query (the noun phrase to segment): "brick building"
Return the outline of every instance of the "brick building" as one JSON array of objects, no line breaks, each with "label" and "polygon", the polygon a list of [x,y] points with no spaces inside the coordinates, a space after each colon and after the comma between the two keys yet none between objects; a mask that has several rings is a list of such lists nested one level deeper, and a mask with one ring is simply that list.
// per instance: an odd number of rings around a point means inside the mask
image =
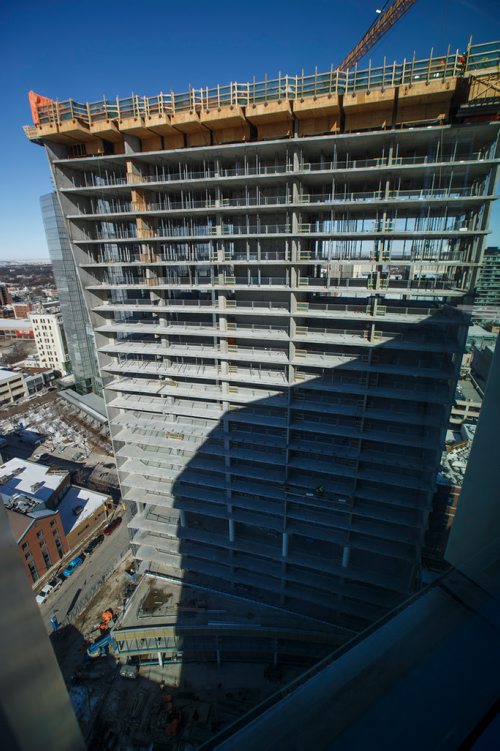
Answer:
[{"label": "brick building", "polygon": [[[17,508],[7,509],[7,518],[20,553],[24,568],[29,579],[34,582],[46,573],[68,550],[68,544],[64,532],[60,515],[58,511],[44,510],[25,513]],[[26,497],[21,496],[21,504],[27,501]]]}]

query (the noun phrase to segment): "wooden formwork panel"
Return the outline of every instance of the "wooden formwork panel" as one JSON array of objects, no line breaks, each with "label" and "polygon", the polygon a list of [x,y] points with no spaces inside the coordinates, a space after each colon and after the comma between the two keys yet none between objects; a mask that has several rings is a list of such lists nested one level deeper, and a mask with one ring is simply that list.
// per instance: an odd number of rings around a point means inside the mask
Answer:
[{"label": "wooden formwork panel", "polygon": [[386,128],[392,126],[393,112],[393,104],[391,103],[387,108],[361,108],[345,111],[345,123],[344,127],[346,131],[366,130],[371,129]]},{"label": "wooden formwork panel", "polygon": [[172,135],[164,136],[163,139],[163,145],[165,150],[175,149],[179,149],[184,147],[184,135],[180,133],[173,133]]},{"label": "wooden formwork panel", "polygon": [[209,130],[204,130],[197,132],[192,132],[187,134],[187,143],[188,147],[206,146],[211,145],[211,134]]},{"label": "wooden formwork panel", "polygon": [[79,142],[91,141],[94,137],[90,132],[88,126],[75,119],[62,121],[59,125],[59,133],[67,136]]},{"label": "wooden formwork panel", "polygon": [[60,143],[69,145],[75,143],[75,139],[67,135],[60,133],[58,127],[54,122],[50,124],[38,125],[36,127],[37,138],[42,138],[50,142]]},{"label": "wooden formwork panel", "polygon": [[124,139],[115,123],[111,120],[105,120],[92,123],[89,129],[93,135],[111,142],[117,142]]},{"label": "wooden formwork panel", "polygon": [[346,94],[344,98],[343,105],[345,116],[345,130],[349,131],[375,129],[388,127],[392,124],[394,104],[396,94],[396,90],[393,86],[382,91],[368,91],[360,92],[354,95],[350,94]]},{"label": "wooden formwork panel", "polygon": [[291,137],[293,133],[292,121],[287,120],[285,121],[280,121],[261,124],[257,126],[257,134],[259,140],[278,138]]},{"label": "wooden formwork panel", "polygon": [[258,126],[271,123],[276,123],[291,122],[292,116],[291,103],[287,100],[277,100],[263,103],[250,105],[246,107],[246,119],[252,123]]},{"label": "wooden formwork panel", "polygon": [[200,115],[200,120],[205,126],[211,130],[218,130],[244,126],[246,122],[242,106],[227,106],[215,109],[202,111]]},{"label": "wooden formwork panel", "polygon": [[293,100],[293,110],[295,117],[299,120],[310,120],[328,117],[331,118],[338,118],[339,114],[339,100],[337,95],[328,95],[324,96]]},{"label": "wooden formwork panel", "polygon": [[144,117],[144,122],[149,131],[162,136],[175,134],[175,130],[172,126],[170,116],[166,114],[156,114]]},{"label": "wooden formwork panel", "polygon": [[247,124],[238,127],[231,127],[219,129],[213,131],[213,142],[216,144],[243,142],[250,140],[251,129],[249,125]]},{"label": "wooden formwork panel", "polygon": [[451,101],[455,91],[457,79],[444,80],[437,81],[402,87],[400,89],[397,111],[396,124],[441,120],[448,119]]},{"label": "wooden formwork panel", "polygon": [[140,190],[131,190],[131,199],[132,203],[136,206],[136,210],[139,211],[143,210],[147,210],[147,206],[146,197],[144,191]]},{"label": "wooden formwork panel", "polygon": [[186,134],[198,133],[201,131],[207,131],[201,122],[200,117],[198,112],[191,110],[189,111],[175,113],[171,118],[171,124],[176,130]]},{"label": "wooden formwork panel", "polygon": [[148,131],[148,136],[144,138],[141,138],[141,147],[142,151],[147,152],[154,151],[158,151],[162,149],[162,136],[154,134]]},{"label": "wooden formwork panel", "polygon": [[144,138],[151,134],[149,130],[145,126],[144,120],[140,117],[130,117],[119,120],[118,126],[120,131],[140,138]]},{"label": "wooden formwork panel", "polygon": [[399,104],[404,100],[407,103],[413,103],[413,101],[424,104],[428,101],[451,99],[455,92],[458,78],[451,78],[447,79],[436,79],[414,83],[399,87]]},{"label": "wooden formwork panel", "polygon": [[433,101],[418,103],[404,103],[399,104],[396,119],[397,124],[443,120],[448,119],[450,100],[435,100]]},{"label": "wooden formwork panel", "polygon": [[96,138],[95,137],[90,141],[86,142],[85,147],[86,155],[91,156],[98,155],[103,153],[104,147],[102,139]]},{"label": "wooden formwork panel", "polygon": [[300,136],[314,135],[339,132],[340,127],[339,120],[339,116],[325,116],[323,117],[314,117],[299,120],[298,127],[298,131]]}]

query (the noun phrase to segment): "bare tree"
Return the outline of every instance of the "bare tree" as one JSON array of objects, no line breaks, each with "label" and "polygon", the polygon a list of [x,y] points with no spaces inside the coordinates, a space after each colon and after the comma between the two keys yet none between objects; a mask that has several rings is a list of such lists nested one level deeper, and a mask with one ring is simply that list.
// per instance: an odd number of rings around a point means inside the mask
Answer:
[{"label": "bare tree", "polygon": [[30,346],[26,343],[22,342],[15,342],[10,348],[1,354],[1,361],[2,365],[7,365],[18,362],[26,358],[30,354],[31,350]]}]

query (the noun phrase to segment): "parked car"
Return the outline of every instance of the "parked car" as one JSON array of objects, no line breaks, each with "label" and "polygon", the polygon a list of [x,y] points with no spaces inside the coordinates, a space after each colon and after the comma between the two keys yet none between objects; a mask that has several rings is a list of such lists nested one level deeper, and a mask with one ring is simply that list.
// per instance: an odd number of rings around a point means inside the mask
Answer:
[{"label": "parked car", "polygon": [[61,586],[63,580],[56,576],[57,577],[52,578],[48,583],[53,589],[54,590]]},{"label": "parked car", "polygon": [[89,543],[84,552],[89,555],[104,541],[104,535],[100,534]]},{"label": "parked car", "polygon": [[116,517],[111,523],[104,528],[103,533],[103,534],[107,536],[109,535],[120,525],[122,521],[122,517]]},{"label": "parked car", "polygon": [[71,576],[75,569],[79,567],[83,562],[83,556],[78,556],[70,562],[66,568],[65,568],[63,573],[67,577]]},{"label": "parked car", "polygon": [[40,605],[44,603],[50,593],[53,591],[54,587],[48,582],[39,592],[36,596],[36,602]]}]

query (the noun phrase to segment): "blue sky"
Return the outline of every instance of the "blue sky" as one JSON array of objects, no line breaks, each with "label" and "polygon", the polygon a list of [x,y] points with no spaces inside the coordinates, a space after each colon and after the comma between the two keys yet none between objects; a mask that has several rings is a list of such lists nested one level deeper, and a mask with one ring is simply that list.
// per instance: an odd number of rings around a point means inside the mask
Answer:
[{"label": "blue sky", "polygon": [[[3,173],[0,190],[0,219],[3,230],[0,248],[0,260],[48,257],[39,207],[39,196],[51,190],[50,176],[43,149],[26,141],[21,126],[31,122],[27,94],[30,89],[55,99],[97,100],[105,96],[153,95],[163,90],[185,91],[189,86],[203,86],[275,76],[279,72],[292,74],[329,69],[353,47],[375,18],[375,11],[385,0],[307,0],[235,2],[231,0],[193,0],[179,4],[162,0],[145,0],[141,3],[124,0],[88,0],[83,5],[65,0],[26,1],[2,0],[0,11],[0,48],[4,56],[0,76],[3,104],[0,122]],[[420,0],[370,54],[374,64],[413,55],[426,57],[432,47],[436,53],[445,52],[448,47],[464,49],[471,34],[475,43],[500,39],[500,3],[496,0]],[[500,207],[495,208],[489,244],[500,244]]]}]

